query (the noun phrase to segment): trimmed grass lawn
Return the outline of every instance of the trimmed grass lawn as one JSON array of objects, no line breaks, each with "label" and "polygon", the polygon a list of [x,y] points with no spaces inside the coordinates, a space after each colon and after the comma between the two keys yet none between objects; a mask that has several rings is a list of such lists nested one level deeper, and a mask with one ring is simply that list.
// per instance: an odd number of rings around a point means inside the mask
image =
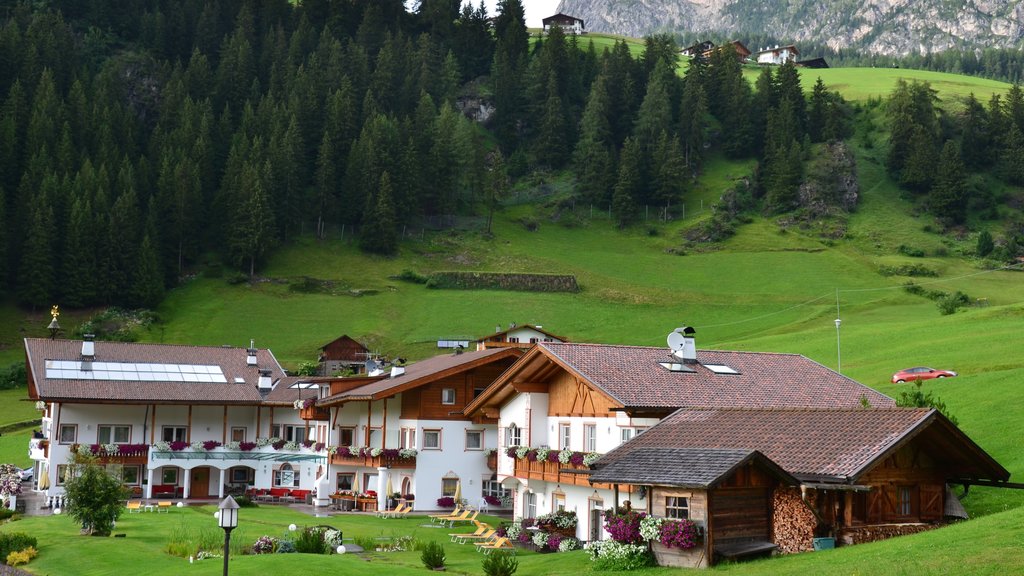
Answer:
[{"label": "trimmed grass lawn", "polygon": [[[802,554],[761,561],[718,566],[713,572],[750,576],[788,574],[864,575],[877,574],[935,575],[952,573],[968,575],[1011,574],[1024,572],[1024,555],[1018,554],[1022,543],[1019,527],[1024,519],[1024,510],[1012,510],[921,534],[824,552]],[[85,576],[115,576],[141,572],[153,576],[206,575],[221,574],[223,562],[219,557],[189,564],[187,559],[165,552],[175,532],[205,532],[210,541],[223,542],[223,534],[213,519],[214,506],[177,508],[166,514],[144,513],[122,515],[114,532],[127,535],[123,538],[94,538],[79,535],[78,526],[67,516],[30,517],[0,526],[0,531],[25,531],[39,538],[39,557],[26,567],[35,574],[73,574]],[[281,537],[291,522],[301,526],[327,524],[343,530],[345,538],[387,538],[411,534],[420,542],[432,540],[444,543],[447,571],[459,574],[482,574],[482,556],[470,545],[451,544],[447,533],[472,531],[468,529],[429,528],[425,516],[383,521],[370,516],[338,516],[319,519],[282,507],[242,508],[238,527],[232,534],[231,575],[250,575],[283,572],[389,575],[425,572],[417,551],[320,556],[304,554],[244,555],[239,552],[263,535]],[[595,573],[585,551],[544,555],[518,550],[519,576],[536,576]],[[628,573],[641,576],[679,574],[679,569],[651,568]]]}]

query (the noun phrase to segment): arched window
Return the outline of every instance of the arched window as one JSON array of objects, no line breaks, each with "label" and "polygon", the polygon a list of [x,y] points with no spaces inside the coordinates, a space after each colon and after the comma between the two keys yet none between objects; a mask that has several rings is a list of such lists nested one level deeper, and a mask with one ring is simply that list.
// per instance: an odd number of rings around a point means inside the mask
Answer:
[{"label": "arched window", "polygon": [[299,476],[290,464],[286,463],[274,471],[274,486],[281,487],[286,487],[290,488],[299,486]]},{"label": "arched window", "polygon": [[510,447],[522,445],[521,432],[520,428],[515,423],[511,423],[506,430],[506,446]]}]

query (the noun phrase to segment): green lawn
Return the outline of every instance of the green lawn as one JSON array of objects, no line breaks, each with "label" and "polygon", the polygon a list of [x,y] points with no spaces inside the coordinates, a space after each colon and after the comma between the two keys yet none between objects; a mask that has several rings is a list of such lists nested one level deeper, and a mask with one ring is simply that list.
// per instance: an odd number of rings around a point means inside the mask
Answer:
[{"label": "green lawn", "polygon": [[[1013,510],[922,534],[825,552],[794,555],[763,561],[719,566],[714,572],[745,575],[806,574],[903,574],[911,575],[948,574],[954,565],[957,575],[1013,574],[1024,570],[1024,556],[1018,553],[1022,542],[1019,527],[1024,518],[1023,510]],[[35,574],[75,574],[84,576],[119,575],[137,571],[143,565],[147,575],[221,574],[222,559],[208,559],[189,565],[188,560],[165,552],[175,533],[205,533],[210,541],[221,543],[222,534],[215,524],[213,505],[172,510],[169,514],[123,514],[114,532],[126,534],[124,538],[95,538],[78,535],[78,526],[67,516],[30,517],[0,526],[0,531],[26,531],[40,539],[39,557],[26,567]],[[345,538],[388,538],[410,534],[420,542],[433,540],[444,543],[448,572],[482,575],[481,556],[469,545],[450,544],[448,534],[454,530],[430,527],[424,517],[390,520],[345,515],[319,519],[281,507],[242,508],[238,527],[232,534],[231,575],[259,574],[286,570],[307,573],[350,573],[391,575],[424,571],[417,551],[336,555],[245,555],[240,552],[262,535],[281,537],[291,522],[301,526],[327,524],[343,530]],[[533,576],[594,573],[586,551],[543,555],[521,550],[517,554],[520,576]],[[679,574],[678,569],[654,568],[630,572],[639,576]]]}]

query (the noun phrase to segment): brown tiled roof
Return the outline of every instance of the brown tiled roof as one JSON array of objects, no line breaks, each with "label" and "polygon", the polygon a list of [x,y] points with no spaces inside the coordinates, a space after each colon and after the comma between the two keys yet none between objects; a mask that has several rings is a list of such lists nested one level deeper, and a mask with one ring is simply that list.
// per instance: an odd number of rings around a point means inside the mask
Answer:
[{"label": "brown tiled roof", "polygon": [[[696,372],[671,372],[658,362],[682,362],[670,356],[668,348],[570,343],[540,343],[539,347],[626,407],[661,408],[699,407],[704,408],[838,407],[860,407],[864,397],[873,407],[895,406],[895,402],[890,398],[801,355],[774,353],[697,350],[698,364],[690,365]],[[740,374],[715,374],[703,364],[722,364],[737,370]]]},{"label": "brown tiled roof", "polygon": [[[247,366],[247,348],[110,342],[95,341],[95,362],[219,365],[227,383],[47,379],[45,365],[47,360],[81,360],[81,340],[56,340],[27,338],[25,342],[28,366],[38,394],[42,399],[63,401],[108,402],[227,403],[260,403],[262,399],[257,388],[259,369],[269,369],[275,382],[286,374],[270,350],[257,349],[257,366]],[[236,383],[236,378],[244,379],[244,383]]]},{"label": "brown tiled roof", "polygon": [[464,371],[500,358],[521,356],[522,351],[517,349],[502,348],[466,352],[437,356],[405,366],[405,374],[371,382],[366,385],[333,395],[321,401],[319,405],[328,405],[346,401],[376,399],[384,397],[425,384],[451,373]]},{"label": "brown tiled roof", "polygon": [[951,476],[1006,480],[1010,474],[935,410],[922,408],[888,408],[884,409],[774,409],[768,410],[712,409],[707,410],[683,409],[598,460],[594,467],[608,466],[638,449],[653,448],[712,448],[757,450],[798,478],[807,481],[818,480],[852,482],[879,462],[881,457],[916,437],[923,439],[920,445],[946,467]]},{"label": "brown tiled roof", "polygon": [[268,394],[264,400],[264,404],[281,405],[292,405],[297,400],[317,397],[319,393],[318,388],[292,388],[293,384],[304,383],[319,380],[315,378],[287,376],[280,379],[275,385],[274,389]]},{"label": "brown tiled roof", "polygon": [[689,488],[707,488],[715,486],[730,475],[736,469],[749,461],[756,461],[770,470],[787,484],[796,485],[798,481],[758,451],[745,449],[681,448],[638,448],[593,472],[589,478],[591,482],[670,486]]}]

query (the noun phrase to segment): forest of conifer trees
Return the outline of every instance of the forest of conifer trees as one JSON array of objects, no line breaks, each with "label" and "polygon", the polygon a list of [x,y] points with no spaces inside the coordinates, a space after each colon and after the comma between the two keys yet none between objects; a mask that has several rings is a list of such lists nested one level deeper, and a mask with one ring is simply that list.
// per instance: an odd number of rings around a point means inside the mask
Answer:
[{"label": "forest of conifer trees", "polygon": [[[599,53],[589,41],[556,31],[531,43],[520,0],[500,0],[497,14],[453,0],[422,0],[410,13],[401,0],[244,0],[142,0],[120,4],[94,0],[60,5],[0,1],[0,160],[0,283],[24,306],[153,306],[210,252],[251,276],[274,247],[303,235],[355,230],[364,251],[393,255],[403,226],[421,226],[424,220],[493,213],[513,178],[539,168],[572,171],[579,200],[609,210],[620,227],[634,223],[642,206],[669,208],[684,199],[710,142],[731,158],[758,158],[757,193],[769,213],[794,209],[810,145],[852,135],[854,110],[820,83],[806,96],[793,65],[765,69],[751,87],[733,53],[723,50],[677,74],[678,47],[668,35],[647,37],[642,55],[634,57],[624,41]],[[458,112],[460,97],[470,95],[491,100],[496,114],[482,127]],[[889,165],[910,189],[941,184],[914,180],[911,159]],[[964,151],[969,167],[977,161]]]}]

